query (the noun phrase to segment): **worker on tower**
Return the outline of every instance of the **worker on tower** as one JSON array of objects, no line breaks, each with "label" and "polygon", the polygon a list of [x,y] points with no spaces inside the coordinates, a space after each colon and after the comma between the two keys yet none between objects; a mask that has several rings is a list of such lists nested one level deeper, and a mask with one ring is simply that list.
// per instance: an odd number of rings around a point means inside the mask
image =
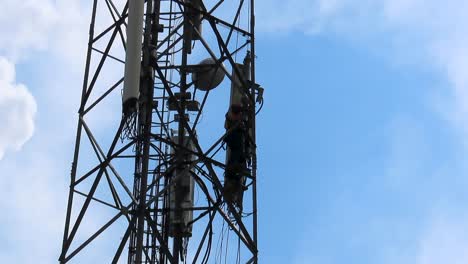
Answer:
[{"label": "worker on tower", "polygon": [[232,104],[226,114],[225,128],[228,132],[224,140],[226,142],[229,152],[228,159],[226,165],[226,178],[224,187],[226,198],[232,202],[236,202],[239,207],[241,207],[242,200],[242,196],[240,193],[243,189],[242,178],[245,174],[247,169],[246,164],[247,159],[246,150],[246,135],[247,133],[245,121],[243,114],[244,111],[242,105],[238,104]]}]

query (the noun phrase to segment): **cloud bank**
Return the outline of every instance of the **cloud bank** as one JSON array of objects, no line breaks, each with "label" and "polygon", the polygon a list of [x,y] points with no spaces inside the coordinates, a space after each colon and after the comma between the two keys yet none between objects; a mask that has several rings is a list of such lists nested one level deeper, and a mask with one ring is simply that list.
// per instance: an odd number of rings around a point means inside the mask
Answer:
[{"label": "cloud bank", "polygon": [[40,70],[48,67],[53,60],[47,61],[30,61],[38,54],[47,54],[46,56],[57,58],[66,66],[67,70],[77,73],[81,72],[84,50],[86,44],[87,20],[83,14],[89,7],[82,5],[80,1],[49,1],[30,0],[26,1],[3,0],[0,12],[0,23],[6,26],[0,27],[0,121],[4,126],[0,132],[0,161],[8,150],[16,151],[31,138],[34,132],[37,104],[29,89],[36,95],[42,96],[46,93],[39,87],[27,87],[23,84],[17,84],[15,78],[16,63],[20,62],[24,65],[31,64],[36,65],[36,75],[48,75]]},{"label": "cloud bank", "polygon": [[[72,154],[67,146],[73,146],[73,134],[76,128],[76,119],[72,118],[79,101],[70,103],[69,98],[74,98],[79,95],[87,36],[90,13],[89,6],[78,1],[53,0],[33,0],[21,1],[1,0],[0,21],[4,26],[0,28],[0,195],[0,209],[5,212],[0,218],[0,263],[20,262],[25,263],[52,263],[58,260],[66,208],[67,188]],[[17,74],[24,78],[18,82],[15,72],[21,72],[24,66],[30,74]]]},{"label": "cloud bank", "polygon": [[58,19],[58,13],[51,1],[45,1],[33,0],[25,1],[3,0],[0,12],[0,23],[5,26],[0,27],[0,53],[9,58],[15,61],[21,58],[25,58],[33,51],[46,49],[48,45],[49,41],[48,37]]},{"label": "cloud bank", "polygon": [[34,120],[37,108],[36,101],[28,90],[26,86],[15,82],[15,69],[13,64],[4,58],[0,57],[0,124],[2,124],[2,128],[0,131],[0,161],[7,150],[19,150],[24,143],[30,139],[34,131]]}]

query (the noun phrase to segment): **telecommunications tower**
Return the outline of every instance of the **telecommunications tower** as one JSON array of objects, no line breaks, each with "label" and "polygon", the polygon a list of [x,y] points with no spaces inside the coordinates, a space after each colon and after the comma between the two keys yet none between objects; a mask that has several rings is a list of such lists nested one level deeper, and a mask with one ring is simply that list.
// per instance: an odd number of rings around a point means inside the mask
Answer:
[{"label": "telecommunications tower", "polygon": [[254,0],[93,0],[87,53],[77,129],[60,263],[258,263],[257,232],[257,201],[256,116],[263,105],[263,89],[255,81]]}]

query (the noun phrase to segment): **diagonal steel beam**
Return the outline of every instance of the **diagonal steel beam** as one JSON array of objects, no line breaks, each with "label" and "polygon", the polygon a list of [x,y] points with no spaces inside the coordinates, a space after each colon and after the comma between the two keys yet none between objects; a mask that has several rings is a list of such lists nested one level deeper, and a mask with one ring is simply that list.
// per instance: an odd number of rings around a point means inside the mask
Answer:
[{"label": "diagonal steel beam", "polygon": [[[102,167],[95,179],[88,195],[85,201],[74,225],[69,235],[63,248],[62,255],[61,253],[60,259],[61,261],[66,259],[66,254],[74,238],[84,216],[89,206],[92,197],[93,197],[102,176],[104,170]],[[111,156],[113,152],[122,130],[125,123],[122,121],[112,143],[110,147],[108,152],[107,157]]]},{"label": "diagonal steel beam", "polygon": [[[136,201],[136,199],[122,178],[118,173],[111,163],[110,160],[107,164],[107,165],[112,171],[119,182],[132,200],[132,201]],[[105,155],[102,149],[97,142],[93,134],[90,130],[83,118],[81,118],[83,123],[83,126],[88,136],[92,142],[97,148],[102,156],[105,157]]]},{"label": "diagonal steel beam", "polygon": [[104,167],[115,158],[119,157],[119,155],[125,151],[130,147],[134,145],[135,141],[133,140],[127,144],[119,150],[114,153],[114,154],[107,158],[101,163],[97,165],[82,176],[77,180],[74,180],[71,185],[74,186],[78,185],[79,184],[86,179],[95,172]]}]

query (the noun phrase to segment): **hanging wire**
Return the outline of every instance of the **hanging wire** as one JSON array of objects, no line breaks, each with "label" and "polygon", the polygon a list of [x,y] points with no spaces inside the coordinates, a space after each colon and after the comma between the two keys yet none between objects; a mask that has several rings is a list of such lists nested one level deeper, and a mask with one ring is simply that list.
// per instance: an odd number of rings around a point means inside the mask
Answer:
[{"label": "hanging wire", "polygon": [[120,138],[122,142],[126,139],[132,139],[137,137],[137,125],[136,127],[137,119],[137,114],[138,113],[134,112],[133,113],[126,115],[121,116],[124,120],[124,126],[121,133]]},{"label": "hanging wire", "polygon": [[207,244],[207,248],[205,252],[205,254],[203,258],[201,263],[203,264],[208,263],[209,257],[211,252],[212,244],[213,235],[212,224],[212,220],[209,224],[210,231],[208,240]]},{"label": "hanging wire", "polygon": [[228,248],[229,242],[230,228],[227,228],[227,236],[226,241],[225,252],[224,257],[225,255],[225,264],[227,263],[228,255]]},{"label": "hanging wire", "polygon": [[[221,231],[221,233],[219,234],[217,246],[215,254],[215,263],[220,263],[221,264],[222,261],[223,245],[225,230],[225,221],[223,221]],[[219,262],[218,261],[219,259]]]}]

